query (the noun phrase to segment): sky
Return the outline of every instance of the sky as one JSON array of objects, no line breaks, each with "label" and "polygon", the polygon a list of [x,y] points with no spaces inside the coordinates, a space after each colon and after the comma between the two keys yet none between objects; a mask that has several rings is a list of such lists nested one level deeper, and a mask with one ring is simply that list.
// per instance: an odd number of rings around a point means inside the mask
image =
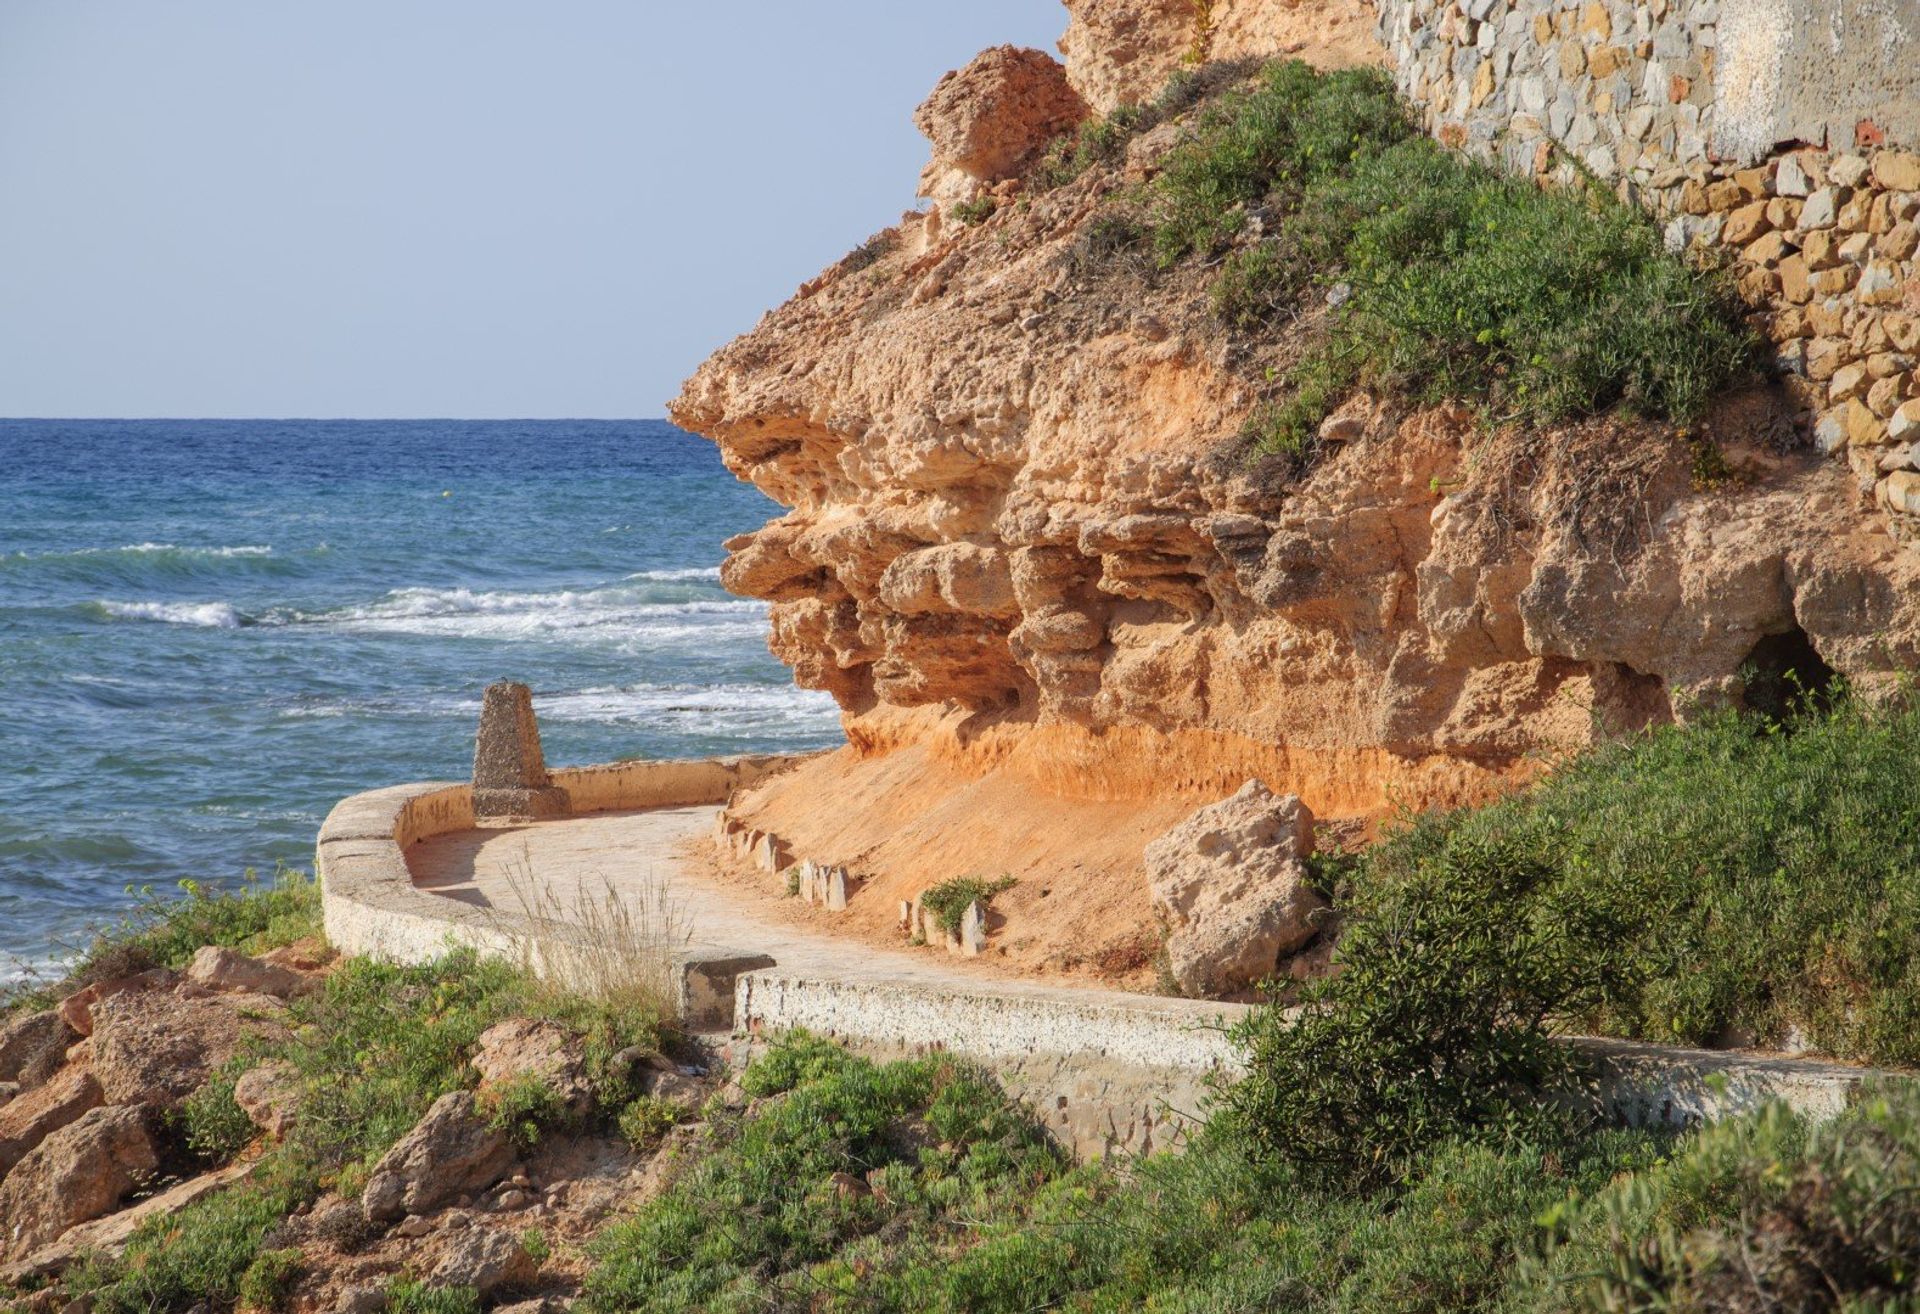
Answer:
[{"label": "sky", "polygon": [[1066,21],[1059,0],[848,0],[667,3],[631,0],[0,0],[0,415],[18,417],[656,417],[701,359],[909,206],[927,150],[910,114],[943,72],[1000,41],[1051,49]]}]

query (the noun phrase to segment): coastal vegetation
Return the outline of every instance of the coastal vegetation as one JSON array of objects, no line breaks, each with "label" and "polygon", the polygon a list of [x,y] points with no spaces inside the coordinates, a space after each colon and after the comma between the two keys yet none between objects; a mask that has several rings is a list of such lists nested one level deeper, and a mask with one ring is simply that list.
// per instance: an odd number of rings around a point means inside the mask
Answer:
[{"label": "coastal vegetation", "polygon": [[1098,164],[1114,164],[1136,134],[1178,113],[1197,87],[1212,93],[1188,118],[1152,182],[1123,191],[1107,222],[1124,224],[1133,240],[1107,247],[1146,250],[1163,271],[1196,261],[1212,267],[1212,304],[1217,317],[1235,333],[1258,336],[1298,326],[1306,335],[1304,353],[1270,380],[1270,398],[1253,411],[1247,432],[1260,450],[1306,460],[1323,419],[1357,387],[1418,403],[1468,397],[1491,422],[1553,423],[1622,408],[1638,415],[1688,426],[1750,363],[1754,348],[1730,282],[1722,270],[1667,251],[1650,219],[1598,186],[1546,190],[1439,145],[1419,131],[1385,73],[1368,68],[1323,73],[1291,60],[1236,80],[1183,73],[1157,106],[1116,111],[1057,144],[1038,181],[1059,186]]},{"label": "coastal vegetation", "polygon": [[[296,1024],[284,1038],[255,1044],[185,1108],[193,1145],[215,1162],[238,1151],[232,1074],[268,1060],[290,1065],[309,1110],[242,1183],[142,1228],[122,1258],[81,1264],[62,1286],[105,1314],[277,1305],[305,1273],[284,1221],[328,1192],[350,1199],[443,1095],[473,1087],[479,1037],[504,1018],[549,1018],[580,1039],[596,1112],[587,1123],[535,1082],[497,1086],[479,1106],[524,1145],[601,1126],[643,1153],[673,1156],[662,1186],[587,1245],[581,1298],[590,1311],[1433,1310],[1879,1309],[1903,1297],[1920,1258],[1920,1091],[1893,1082],[1820,1126],[1776,1107],[1691,1132],[1605,1128],[1556,1095],[1586,1077],[1555,1035],[1574,1027],[1692,1041],[1797,1028],[1839,1052],[1910,1066],[1916,844],[1913,704],[1870,705],[1842,695],[1778,718],[1724,715],[1636,736],[1577,758],[1525,792],[1483,808],[1412,818],[1374,848],[1320,863],[1342,919],[1336,974],[1308,988],[1301,1010],[1264,1009],[1245,1026],[1249,1075],[1217,1090],[1213,1117],[1180,1154],[1076,1165],[987,1074],[945,1055],[880,1064],[803,1033],[781,1039],[697,1110],[633,1086],[633,1056],[672,1043],[662,1010],[551,991],[511,963],[456,953],[421,967],[346,960],[290,1007]],[[154,906],[126,935],[152,947],[186,924],[242,944],[289,923],[285,900],[309,897],[284,884]],[[384,1294],[390,1310],[472,1311],[486,1303],[472,1290],[401,1271]]]}]

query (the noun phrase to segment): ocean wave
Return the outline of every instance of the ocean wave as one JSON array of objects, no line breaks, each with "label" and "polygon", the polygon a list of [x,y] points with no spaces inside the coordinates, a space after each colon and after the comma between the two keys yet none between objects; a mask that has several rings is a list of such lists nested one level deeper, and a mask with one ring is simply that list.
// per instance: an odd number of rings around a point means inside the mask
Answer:
[{"label": "ocean wave", "polygon": [[838,708],[829,695],[788,685],[760,684],[695,685],[678,684],[591,688],[535,696],[539,716],[556,721],[619,725],[657,721],[678,716],[698,716],[706,723],[724,726],[777,721],[791,725],[838,725]]},{"label": "ocean wave", "polygon": [[708,580],[719,581],[721,569],[717,566],[685,568],[644,571],[625,577],[629,580],[641,580],[663,582],[673,582],[699,580]]},{"label": "ocean wave", "polygon": [[350,633],[398,633],[450,637],[503,639],[667,637],[674,633],[723,629],[730,634],[754,632],[764,624],[765,604],[735,599],[689,586],[692,576],[683,581],[640,577],[596,589],[549,591],[477,591],[469,589],[402,588],[391,592],[377,602],[312,613],[268,613],[264,622],[316,625]]},{"label": "ocean wave", "polygon": [[101,601],[93,605],[99,613],[110,619],[144,621],[207,628],[230,629],[239,627],[244,621],[232,604],[222,602],[191,603],[135,602]]},{"label": "ocean wave", "polygon": [[273,552],[271,545],[243,545],[200,547],[190,547],[168,543],[144,542],[116,547],[90,547],[57,552],[32,553],[23,551],[11,553],[0,559],[11,562],[54,561],[117,555],[141,555],[170,554],[182,557],[230,558],[270,556]]},{"label": "ocean wave", "polygon": [[[755,725],[779,729],[831,729],[838,724],[838,710],[830,696],[785,684],[731,683],[710,685],[679,684],[588,687],[575,690],[535,691],[535,708],[541,719],[564,723],[612,725],[653,724],[676,717],[698,717],[705,726]],[[308,701],[282,709],[279,716],[288,719],[451,717],[467,720],[478,715],[482,699],[464,694],[408,697],[372,696]]]}]

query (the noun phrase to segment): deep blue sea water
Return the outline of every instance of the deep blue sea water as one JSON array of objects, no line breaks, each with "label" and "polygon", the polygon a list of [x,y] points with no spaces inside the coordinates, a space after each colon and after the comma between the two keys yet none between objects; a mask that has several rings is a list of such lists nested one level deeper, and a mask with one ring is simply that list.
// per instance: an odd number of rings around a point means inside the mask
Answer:
[{"label": "deep blue sea water", "polygon": [[728,596],[717,581],[722,539],[763,523],[777,508],[723,469],[712,446],[662,422],[268,421],[0,421],[0,954],[42,961],[124,906],[127,884],[234,880],[246,866],[309,865],[314,831],[331,803],[356,790],[409,780],[465,777],[482,687],[499,677],[532,684],[550,763],[822,746],[838,739],[837,715],[826,696],[800,692],[766,650],[764,606]]}]

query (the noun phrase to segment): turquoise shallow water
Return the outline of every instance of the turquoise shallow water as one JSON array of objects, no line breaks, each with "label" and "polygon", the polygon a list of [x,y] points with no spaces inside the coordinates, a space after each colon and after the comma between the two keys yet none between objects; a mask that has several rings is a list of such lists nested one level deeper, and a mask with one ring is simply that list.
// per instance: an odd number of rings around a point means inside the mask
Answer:
[{"label": "turquoise shallow water", "polygon": [[312,836],[327,807],[348,792],[398,781],[465,776],[481,688],[495,678],[521,678],[534,687],[550,762],[816,747],[838,739],[837,715],[826,696],[799,691],[765,649],[765,607],[727,595],[717,581],[722,539],[764,522],[778,508],[725,472],[711,446],[662,422],[0,421],[0,955],[32,961],[51,956],[122,906],[127,884],[236,879],[244,867],[310,863]]}]

